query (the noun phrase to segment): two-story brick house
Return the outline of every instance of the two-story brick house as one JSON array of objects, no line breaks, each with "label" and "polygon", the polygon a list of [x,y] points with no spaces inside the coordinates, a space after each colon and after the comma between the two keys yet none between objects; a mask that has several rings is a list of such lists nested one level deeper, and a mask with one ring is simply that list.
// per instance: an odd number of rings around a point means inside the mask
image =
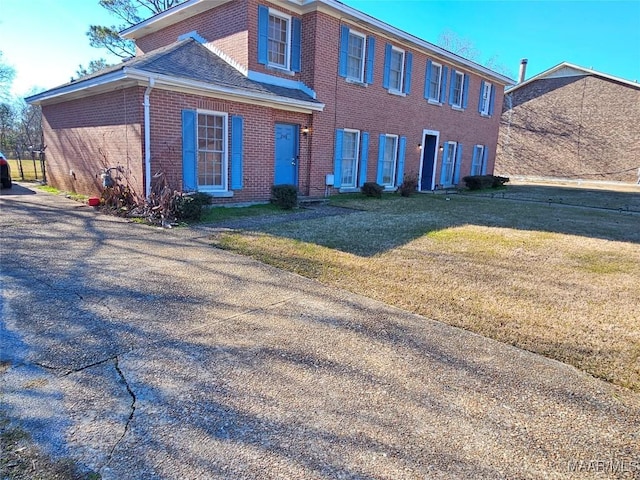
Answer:
[{"label": "two-story brick house", "polygon": [[104,166],[122,165],[131,186],[140,194],[149,193],[150,179],[162,171],[176,188],[203,191],[230,202],[267,200],[271,184],[288,183],[298,185],[301,194],[313,197],[335,192],[356,190],[367,181],[375,181],[392,191],[409,175],[418,176],[420,191],[456,185],[464,175],[492,172],[505,84],[514,83],[508,78],[386,24],[336,0],[188,0],[121,33],[136,42],[137,54],[132,60],[27,99],[42,106],[50,181],[59,188],[92,194],[100,188],[96,173]]}]

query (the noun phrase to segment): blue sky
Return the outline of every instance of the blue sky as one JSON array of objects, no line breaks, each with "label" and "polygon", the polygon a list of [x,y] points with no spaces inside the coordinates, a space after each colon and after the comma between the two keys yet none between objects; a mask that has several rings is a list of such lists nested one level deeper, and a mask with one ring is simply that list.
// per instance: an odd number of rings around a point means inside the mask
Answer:
[{"label": "blue sky", "polygon": [[[512,75],[517,75],[521,58],[529,58],[527,77],[532,76],[565,61],[630,80],[640,80],[640,1],[436,1],[414,0],[343,0],[343,2],[420,38],[436,44],[441,32],[448,30],[469,41],[481,52],[480,64],[492,57],[510,69]],[[32,87],[51,88],[66,82],[75,74],[79,64],[87,65],[90,60],[102,57],[115,63],[117,59],[89,46],[86,32],[90,24],[107,24],[118,23],[94,0],[0,0],[0,46],[4,61],[17,69],[12,93],[24,96]]]}]

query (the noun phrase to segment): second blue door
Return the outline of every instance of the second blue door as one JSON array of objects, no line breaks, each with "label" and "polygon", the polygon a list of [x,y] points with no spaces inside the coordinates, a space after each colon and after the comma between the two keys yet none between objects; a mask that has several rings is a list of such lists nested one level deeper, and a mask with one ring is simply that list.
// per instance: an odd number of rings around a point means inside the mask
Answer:
[{"label": "second blue door", "polygon": [[288,184],[297,185],[298,159],[298,126],[287,124],[276,124],[275,129],[275,163],[274,184]]}]

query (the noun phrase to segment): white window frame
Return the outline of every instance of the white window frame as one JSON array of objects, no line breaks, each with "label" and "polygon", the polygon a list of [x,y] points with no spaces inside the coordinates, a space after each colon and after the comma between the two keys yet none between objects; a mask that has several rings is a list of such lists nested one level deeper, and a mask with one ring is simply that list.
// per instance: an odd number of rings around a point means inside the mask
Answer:
[{"label": "white window frame", "polygon": [[[448,147],[447,152],[448,157],[446,160],[443,155],[442,164],[442,169],[447,168],[447,178],[446,176],[447,183],[444,184],[445,187],[453,185],[453,181],[455,173],[455,165],[457,154],[457,150],[458,142],[449,141],[445,143],[447,143]],[[451,162],[446,161],[451,158]]]},{"label": "white window frame", "polygon": [[344,145],[345,147],[344,136],[343,139],[342,162],[342,171],[340,172],[341,178],[341,188],[357,188],[358,182],[358,174],[360,151],[360,130],[350,129],[343,129],[343,135],[348,134],[355,134],[355,149],[353,161],[353,183],[344,183],[345,157],[345,152]]},{"label": "white window frame", "polygon": [[[292,18],[291,16],[273,9],[269,7],[269,14],[267,28],[267,62],[268,66],[289,71],[290,69],[292,34]],[[270,30],[271,17],[276,17],[282,20],[286,21],[286,29],[285,52],[285,60],[284,64],[275,63],[270,60],[270,52],[269,45],[271,41],[269,36]]]},{"label": "white window frame", "polygon": [[[432,62],[431,65],[430,79],[429,92],[429,96],[428,101],[434,103],[440,104],[440,97],[442,85],[442,74],[443,68],[440,63]],[[436,96],[432,98],[432,90],[431,86],[433,85],[434,79],[434,68],[438,68],[437,82],[437,86],[435,94]]]},{"label": "white window frame", "polygon": [[[392,177],[390,183],[385,183],[383,178],[381,184],[387,189],[391,189],[395,187],[395,184],[397,172],[397,165],[399,142],[399,136],[391,134],[385,134],[385,159],[383,159],[383,163],[389,163],[386,160],[386,148],[387,142],[391,139],[394,143],[395,147],[393,151],[392,168],[391,167]],[[384,172],[384,168],[382,165],[383,170]]]},{"label": "white window frame", "polygon": [[452,107],[456,108],[461,109],[463,104],[464,88],[464,73],[456,71],[455,74],[453,90],[454,88],[454,97],[456,92],[455,86],[459,78],[460,81],[460,89],[457,96],[452,103]]},{"label": "white window frame", "polygon": [[482,93],[482,108],[480,114],[489,116],[489,111],[491,96],[492,84],[488,82],[484,82],[484,89]]},{"label": "white window frame", "polygon": [[[360,83],[364,83],[365,68],[366,62],[366,57],[367,39],[366,35],[356,31],[349,29],[349,32],[347,46],[347,63],[346,67],[347,71],[347,80],[354,81]],[[352,35],[358,37],[362,39],[362,56],[360,59],[360,68],[359,77],[354,77],[349,75],[349,60],[350,56],[348,47],[350,38]]]},{"label": "white window frame", "polygon": [[[389,62],[389,91],[395,93],[403,93],[404,80],[405,58],[406,58],[405,51],[392,45],[391,56]],[[392,61],[394,52],[401,55],[400,69],[399,76],[399,84],[396,89],[396,86],[391,84]]]},{"label": "white window frame", "polygon": [[[229,154],[228,143],[228,136],[229,132],[228,125],[228,113],[216,111],[198,109],[196,112],[196,180],[198,191],[209,192],[207,191],[213,192],[228,191],[228,158]],[[213,116],[222,117],[222,163],[221,167],[222,181],[220,186],[210,185],[200,185],[199,180],[199,173],[197,170],[199,163],[199,156],[201,151],[199,142],[200,138],[199,126],[199,121],[200,115]]]},{"label": "white window frame", "polygon": [[[472,163],[470,175],[481,175],[483,169],[484,153],[486,146],[478,144],[474,146],[474,155],[475,163]],[[478,153],[476,156],[476,152]]]}]

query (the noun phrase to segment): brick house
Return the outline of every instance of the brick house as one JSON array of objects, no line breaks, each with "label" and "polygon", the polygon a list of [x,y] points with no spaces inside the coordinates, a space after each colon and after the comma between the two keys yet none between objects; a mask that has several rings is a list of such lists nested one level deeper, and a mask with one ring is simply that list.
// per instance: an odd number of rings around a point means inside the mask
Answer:
[{"label": "brick house", "polygon": [[96,175],[103,166],[121,166],[131,187],[141,195],[149,193],[151,176],[162,171],[176,189],[207,192],[223,202],[266,201],[272,184],[297,184],[301,195],[313,197],[359,189],[366,181],[374,181],[393,191],[409,175],[418,177],[420,191],[453,186],[470,173],[493,172],[504,87],[513,80],[451,53],[334,0],[188,0],[121,33],[136,43],[137,56],[123,63],[26,99],[42,106],[49,179],[57,188],[91,194],[99,192],[100,184]]},{"label": "brick house", "polygon": [[502,115],[495,170],[498,174],[513,177],[534,177],[565,179],[598,180],[636,183],[640,174],[640,84],[567,63],[562,63],[507,90]]}]

